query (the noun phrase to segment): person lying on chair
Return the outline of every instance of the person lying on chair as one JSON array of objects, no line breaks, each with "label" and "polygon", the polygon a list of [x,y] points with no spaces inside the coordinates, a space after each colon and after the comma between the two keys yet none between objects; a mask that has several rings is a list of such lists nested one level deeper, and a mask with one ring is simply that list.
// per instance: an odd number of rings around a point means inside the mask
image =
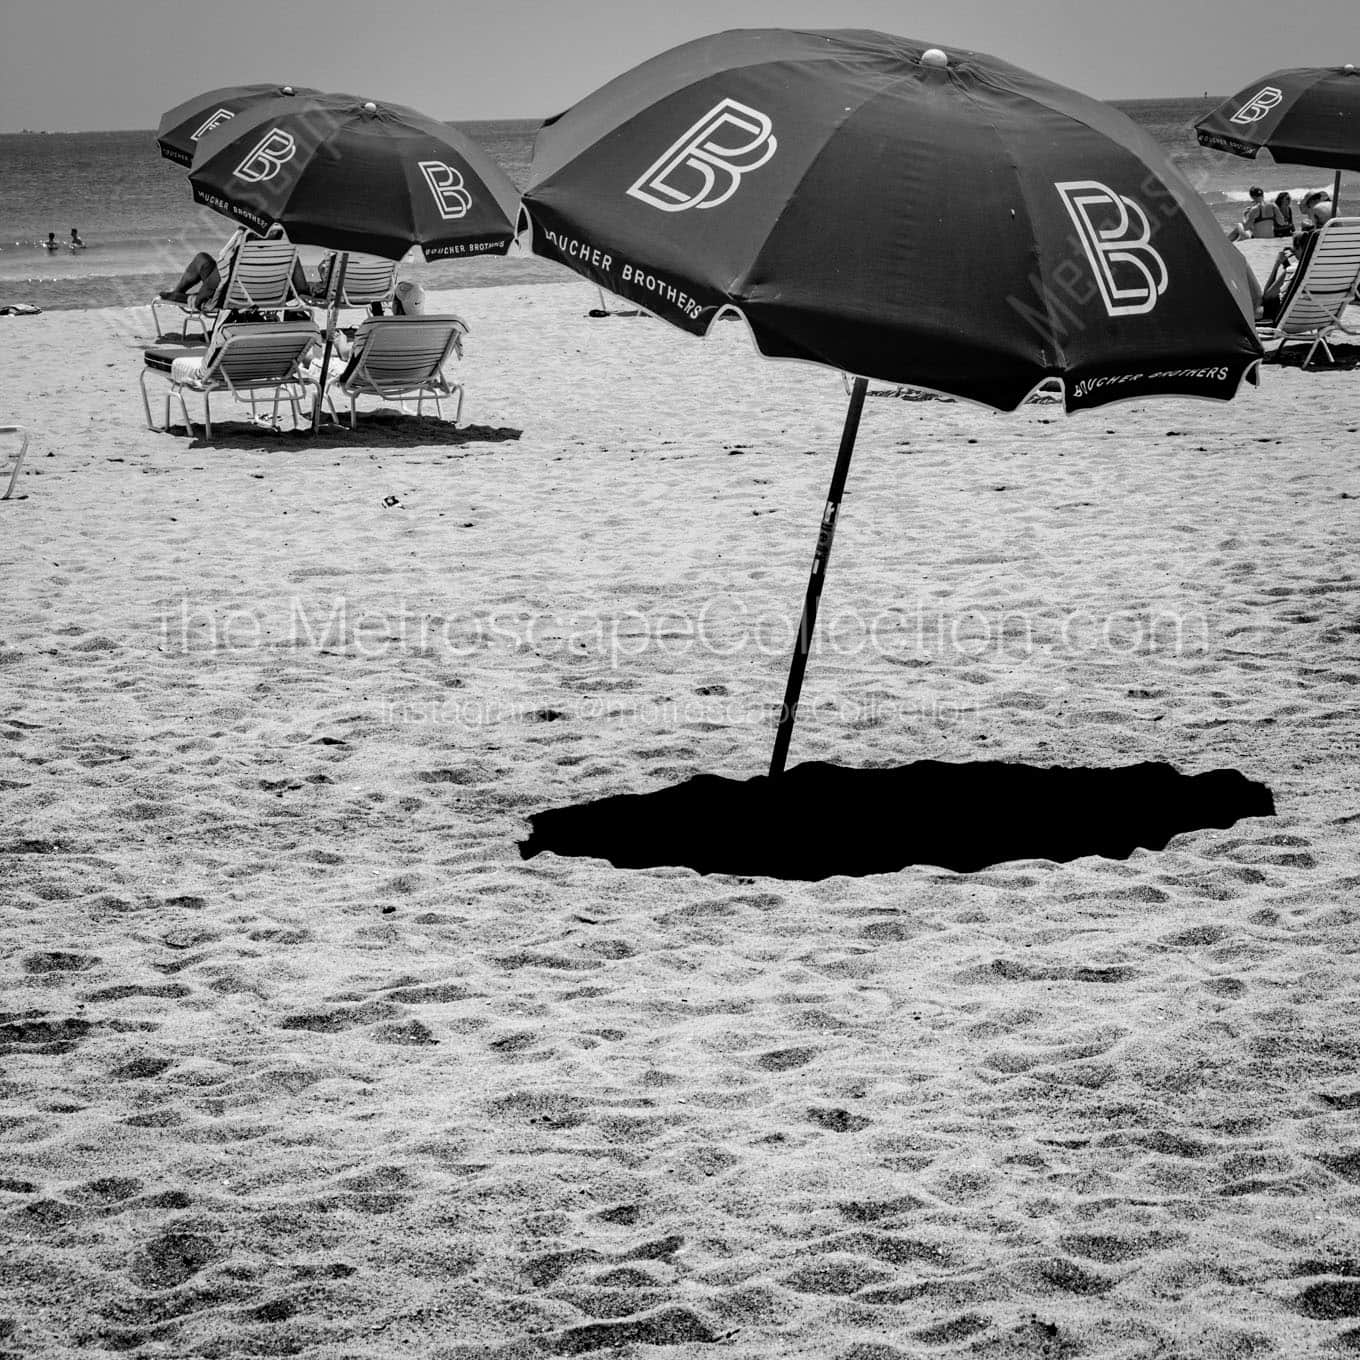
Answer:
[{"label": "person lying on chair", "polygon": [[[201,310],[211,305],[219,290],[223,279],[229,275],[236,255],[246,240],[259,239],[258,234],[242,226],[236,230],[215,257],[203,251],[196,254],[186,267],[180,279],[173,289],[162,291],[158,296],[165,301],[188,305],[193,294],[192,305]],[[300,296],[304,296],[310,286],[300,263],[294,262],[293,283]],[[266,238],[282,237],[282,230],[275,225],[266,234]]]}]

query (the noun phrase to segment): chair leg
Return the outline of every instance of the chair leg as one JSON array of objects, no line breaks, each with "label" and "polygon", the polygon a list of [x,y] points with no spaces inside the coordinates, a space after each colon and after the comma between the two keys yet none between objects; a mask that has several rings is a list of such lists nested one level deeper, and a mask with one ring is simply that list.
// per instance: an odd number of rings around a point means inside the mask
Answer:
[{"label": "chair leg", "polygon": [[203,394],[204,402],[204,414],[205,438],[211,439],[212,433],[210,403],[210,394],[206,389]]},{"label": "chair leg", "polygon": [[146,387],[146,380],[152,370],[144,368],[139,379],[139,384],[144,405],[148,428],[154,430],[155,428]]},{"label": "chair leg", "polygon": [[2,426],[0,432],[13,433],[20,435],[20,447],[10,474],[8,485],[4,494],[0,500],[6,500],[12,497],[24,460],[29,442],[29,435],[27,430],[22,427],[14,426]]}]

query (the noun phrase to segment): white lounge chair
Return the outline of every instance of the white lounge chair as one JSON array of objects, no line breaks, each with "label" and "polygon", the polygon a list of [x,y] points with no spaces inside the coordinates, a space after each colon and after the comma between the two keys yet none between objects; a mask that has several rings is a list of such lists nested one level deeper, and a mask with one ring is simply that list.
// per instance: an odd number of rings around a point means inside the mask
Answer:
[{"label": "white lounge chair", "polygon": [[1360,218],[1346,217],[1328,219],[1308,245],[1308,254],[1293,280],[1287,285],[1279,312],[1273,322],[1257,326],[1261,338],[1280,341],[1279,349],[1291,342],[1313,342],[1301,366],[1306,368],[1320,346],[1330,362],[1334,359],[1327,338],[1337,331],[1352,335],[1360,333],[1341,320],[1346,308],[1354,301],[1360,282]]},{"label": "white lounge chair", "polygon": [[293,276],[297,258],[297,248],[286,240],[271,237],[247,239],[236,252],[227,279],[220,285],[216,296],[203,308],[157,297],[152,299],[151,306],[158,339],[164,335],[158,308],[174,308],[182,317],[182,332],[187,338],[191,324],[197,324],[206,341],[210,331],[209,322],[214,321],[225,312],[250,310],[277,313],[289,308],[305,309],[306,305],[295,291]]},{"label": "white lounge chair", "polygon": [[29,442],[29,434],[25,428],[13,425],[0,426],[0,434],[17,434],[20,439],[19,449],[9,476],[8,484],[4,493],[0,500],[9,499],[12,495],[20,473]]},{"label": "white lounge chair", "polygon": [[172,398],[178,395],[186,426],[191,434],[193,429],[185,397],[186,392],[202,393],[204,403],[204,425],[207,438],[212,435],[210,397],[215,392],[229,392],[238,400],[249,399],[253,419],[257,413],[257,395],[262,392],[273,392],[271,418],[277,422],[280,399],[286,399],[291,406],[295,426],[302,424],[298,401],[315,382],[302,371],[313,349],[321,343],[321,335],[313,323],[305,322],[231,323],[219,326],[207,351],[174,359],[168,371],[149,354],[140,381],[148,427],[155,429],[146,384],[148,377],[164,377],[170,384],[166,394],[165,428],[170,427]]},{"label": "white lounge chair", "polygon": [[[390,311],[392,305],[398,262],[360,253],[349,253],[339,297],[336,301],[337,309],[368,308],[374,304],[381,304]],[[332,302],[333,286],[338,276],[338,256],[332,258],[324,287],[312,295],[310,301],[313,306],[328,305]]]},{"label": "white lounge chair", "polygon": [[433,398],[437,415],[443,416],[441,398],[456,397],[455,425],[461,416],[464,392],[462,383],[451,383],[442,371],[451,354],[462,355],[462,338],[469,330],[462,319],[454,315],[369,317],[357,328],[350,357],[339,376],[327,384],[326,401],[338,423],[333,393],[337,390],[349,398],[351,427],[355,428],[357,398],[365,395],[401,402],[414,397],[420,415],[425,397]]}]

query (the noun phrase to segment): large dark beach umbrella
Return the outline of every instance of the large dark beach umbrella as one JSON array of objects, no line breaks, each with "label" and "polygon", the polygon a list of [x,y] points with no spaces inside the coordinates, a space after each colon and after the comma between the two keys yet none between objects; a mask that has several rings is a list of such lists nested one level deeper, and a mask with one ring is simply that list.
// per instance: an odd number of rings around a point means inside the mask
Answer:
[{"label": "large dark beach umbrella", "polygon": [[[495,160],[454,128],[407,107],[362,100],[347,94],[317,94],[263,102],[201,139],[189,175],[195,199],[262,232],[278,224],[293,243],[317,245],[341,252],[326,333],[321,380],[324,387],[348,253],[356,251],[398,260],[417,244],[427,259],[506,252],[514,237],[519,193]],[[320,424],[320,400],[313,413],[313,428]]]},{"label": "large dark beach umbrella", "polygon": [[272,84],[252,84],[223,87],[200,94],[172,108],[161,118],[157,132],[157,142],[163,156],[181,165],[190,166],[198,142],[212,130],[255,105],[283,97],[319,93],[308,87]]},{"label": "large dark beach umbrella", "polygon": [[746,30],[713,35],[662,54],[609,83],[545,126],[538,135],[524,203],[535,253],[561,262],[692,334],[704,334],[723,309],[739,310],[763,355],[807,359],[857,375],[822,523],[771,765],[772,776],[782,771],[868,377],[924,387],[1011,411],[1044,380],[1061,379],[1068,411],[1162,394],[1230,399],[1262,355],[1241,263],[1206,205],[1151,140],[1115,109],[982,53],[936,50],[912,40],[866,31]]},{"label": "large dark beach umbrella", "polygon": [[1339,213],[1341,170],[1360,170],[1360,70],[1353,64],[1332,67],[1282,69],[1254,80],[1194,124],[1199,144],[1253,160],[1263,148],[1278,162],[1331,168],[1336,171],[1332,212]]},{"label": "large dark beach umbrella", "polygon": [[519,193],[502,170],[482,149],[451,126],[404,106],[362,100],[348,94],[314,94],[273,100],[255,106],[215,129],[199,142],[189,175],[195,200],[261,231],[279,224],[291,241],[397,259],[418,244],[427,259],[505,252],[513,238]]}]

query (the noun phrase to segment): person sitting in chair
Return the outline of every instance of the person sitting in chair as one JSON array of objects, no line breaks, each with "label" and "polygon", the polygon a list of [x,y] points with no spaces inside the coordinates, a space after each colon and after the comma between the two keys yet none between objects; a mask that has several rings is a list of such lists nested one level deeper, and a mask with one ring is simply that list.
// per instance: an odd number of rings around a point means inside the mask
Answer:
[{"label": "person sitting in chair", "polygon": [[1277,319],[1292,284],[1300,271],[1306,267],[1318,235],[1314,232],[1300,235],[1300,244],[1294,244],[1281,250],[1268,277],[1262,293],[1260,319],[1270,323]]},{"label": "person sitting in chair", "polygon": [[[223,279],[229,275],[237,253],[247,240],[258,239],[258,234],[245,227],[240,227],[235,231],[215,257],[203,252],[197,253],[189,263],[175,287],[160,293],[159,297],[165,301],[195,306],[199,311],[209,307],[217,295]],[[300,297],[305,295],[310,286],[300,263],[294,261],[293,284]],[[274,225],[266,234],[266,238],[282,237],[282,229]],[[190,294],[194,299],[190,305]]]}]

